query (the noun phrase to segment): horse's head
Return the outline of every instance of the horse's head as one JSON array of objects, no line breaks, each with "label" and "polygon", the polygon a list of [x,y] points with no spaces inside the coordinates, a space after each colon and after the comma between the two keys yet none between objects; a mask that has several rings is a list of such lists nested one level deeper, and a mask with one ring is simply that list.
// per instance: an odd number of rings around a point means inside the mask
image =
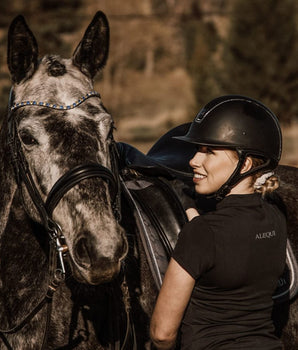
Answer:
[{"label": "horse's head", "polygon": [[[113,210],[113,203],[117,189],[117,184],[113,178],[113,158],[111,150],[113,145],[113,120],[103,105],[100,96],[93,91],[92,79],[99,69],[103,67],[107,59],[109,42],[109,29],[107,20],[103,12],[98,12],[87,29],[83,38],[74,53],[71,59],[64,59],[55,55],[48,55],[39,60],[36,40],[22,16],[15,18],[10,27],[8,41],[8,64],[13,84],[11,105],[12,109],[8,117],[10,131],[16,139],[13,143],[19,147],[38,193],[30,193],[21,174],[21,187],[26,211],[33,220],[44,225],[44,219],[33,197],[38,196],[44,204],[54,184],[60,179],[52,197],[57,199],[49,203],[50,215],[61,227],[69,252],[69,258],[74,276],[81,282],[93,284],[109,281],[119,272],[121,261],[127,253],[127,242],[122,228],[118,223]],[[20,160],[14,167],[19,167]],[[60,178],[67,173],[66,178]]]}]

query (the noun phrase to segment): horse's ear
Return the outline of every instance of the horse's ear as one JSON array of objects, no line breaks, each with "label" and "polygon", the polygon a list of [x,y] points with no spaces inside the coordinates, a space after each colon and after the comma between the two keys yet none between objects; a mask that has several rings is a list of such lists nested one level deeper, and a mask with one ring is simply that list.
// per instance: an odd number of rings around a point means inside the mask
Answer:
[{"label": "horse's ear", "polygon": [[12,80],[15,84],[21,82],[24,78],[28,78],[33,75],[33,74],[36,69],[38,61],[38,46],[35,38],[33,34],[27,25],[23,16],[19,15],[12,22],[9,29],[8,36],[8,48],[7,59],[8,67],[10,71]]},{"label": "horse's ear", "polygon": [[108,21],[104,13],[99,10],[94,17],[92,21],[87,28],[83,38],[79,44],[74,52],[73,57],[73,64],[80,68],[83,73],[91,78],[93,78],[96,74],[105,64],[107,60],[109,49],[109,26]]}]

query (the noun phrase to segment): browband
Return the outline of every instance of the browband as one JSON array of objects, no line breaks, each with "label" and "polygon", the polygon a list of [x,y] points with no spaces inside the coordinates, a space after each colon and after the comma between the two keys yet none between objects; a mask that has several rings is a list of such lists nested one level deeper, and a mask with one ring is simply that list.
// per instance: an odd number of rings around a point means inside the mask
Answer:
[{"label": "browband", "polygon": [[76,107],[82,103],[87,99],[91,97],[99,97],[100,99],[100,95],[98,92],[94,91],[90,91],[90,92],[83,96],[79,99],[73,103],[69,105],[63,105],[46,102],[40,101],[28,101],[30,100],[13,103],[10,107],[10,111],[12,111],[20,107],[27,106],[33,106],[46,107],[59,110],[67,110],[72,109]]}]

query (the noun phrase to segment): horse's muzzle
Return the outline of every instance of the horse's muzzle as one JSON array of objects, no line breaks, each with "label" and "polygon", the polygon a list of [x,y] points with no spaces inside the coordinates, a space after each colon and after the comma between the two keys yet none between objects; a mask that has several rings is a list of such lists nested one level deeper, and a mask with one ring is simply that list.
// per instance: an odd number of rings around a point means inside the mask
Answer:
[{"label": "horse's muzzle", "polygon": [[128,249],[128,244],[125,235],[119,235],[119,241],[111,240],[110,244],[102,246],[99,241],[92,238],[90,234],[85,233],[84,235],[80,237],[74,245],[72,251],[72,261],[71,263],[74,277],[80,282],[96,285],[102,283],[109,282],[117,276],[120,270],[121,262],[126,256]]}]

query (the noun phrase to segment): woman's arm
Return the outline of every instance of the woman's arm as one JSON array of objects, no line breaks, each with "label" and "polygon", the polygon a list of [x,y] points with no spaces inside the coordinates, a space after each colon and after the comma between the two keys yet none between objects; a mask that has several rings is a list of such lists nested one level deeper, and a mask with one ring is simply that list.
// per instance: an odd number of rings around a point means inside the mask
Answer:
[{"label": "woman's arm", "polygon": [[189,301],[195,282],[195,280],[172,258],[170,262],[159,294],[152,317],[150,327],[151,339],[158,350],[167,350],[174,349],[178,330],[185,310]]}]

